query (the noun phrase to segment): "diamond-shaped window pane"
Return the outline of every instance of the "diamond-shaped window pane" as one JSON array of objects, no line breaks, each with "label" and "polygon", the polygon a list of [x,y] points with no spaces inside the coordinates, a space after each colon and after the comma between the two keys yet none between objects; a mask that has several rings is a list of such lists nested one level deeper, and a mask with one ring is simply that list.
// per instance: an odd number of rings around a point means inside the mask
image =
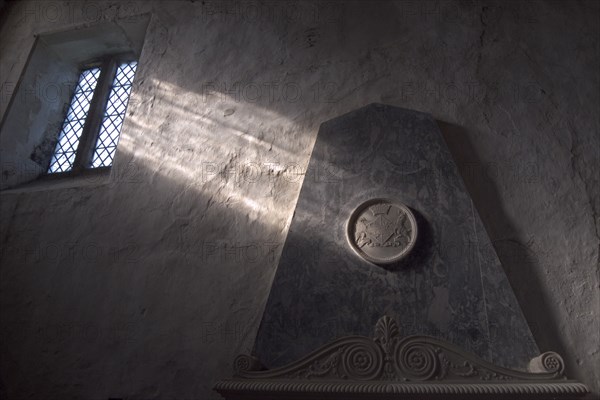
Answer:
[{"label": "diamond-shaped window pane", "polygon": [[113,82],[106,107],[102,123],[97,140],[91,165],[92,168],[111,166],[113,161],[128,103],[132,85],[137,65],[137,62],[122,63],[117,69]]},{"label": "diamond-shaped window pane", "polygon": [[84,70],[80,76],[80,77],[76,91],[77,92],[93,91],[95,89],[100,73],[100,68],[91,68],[93,69]]},{"label": "diamond-shaped window pane", "polygon": [[92,68],[83,71],[80,76],[77,86],[58,137],[57,143],[47,173],[65,172],[72,169],[80,139],[97,83],[101,72],[100,68]]}]

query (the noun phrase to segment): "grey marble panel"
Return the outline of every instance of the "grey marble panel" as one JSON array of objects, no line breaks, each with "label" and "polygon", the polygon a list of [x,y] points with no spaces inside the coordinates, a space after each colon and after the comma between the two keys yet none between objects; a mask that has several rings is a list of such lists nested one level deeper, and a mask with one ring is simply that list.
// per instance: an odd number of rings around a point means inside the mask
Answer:
[{"label": "grey marble panel", "polygon": [[[372,327],[381,315],[388,314],[399,322],[402,335],[425,334],[446,340],[501,366],[521,368],[539,352],[492,246],[436,123],[429,114],[378,104],[372,104],[322,124],[317,139],[256,340],[254,352],[268,367],[279,366],[297,359],[336,337],[355,334],[370,336]],[[345,236],[346,222],[355,208],[365,201],[377,197],[394,199],[408,206],[416,216],[419,234],[416,245],[409,256],[395,264],[382,266],[365,261],[350,249]]]}]

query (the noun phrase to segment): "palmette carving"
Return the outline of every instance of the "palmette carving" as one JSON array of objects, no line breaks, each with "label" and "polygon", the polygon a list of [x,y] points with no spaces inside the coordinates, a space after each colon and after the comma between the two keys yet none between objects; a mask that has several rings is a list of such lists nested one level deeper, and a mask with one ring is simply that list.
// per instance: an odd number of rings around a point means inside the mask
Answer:
[{"label": "palmette carving", "polygon": [[240,356],[235,360],[234,369],[235,375],[240,378],[257,379],[291,379],[359,381],[423,382],[428,381],[489,381],[512,382],[555,380],[564,380],[564,362],[558,353],[548,352],[533,359],[527,372],[500,367],[465,352],[450,343],[428,336],[417,336],[401,337],[396,322],[386,315],[377,322],[373,339],[362,336],[349,336],[334,341],[296,362],[283,367],[264,371],[259,361],[252,356]]}]

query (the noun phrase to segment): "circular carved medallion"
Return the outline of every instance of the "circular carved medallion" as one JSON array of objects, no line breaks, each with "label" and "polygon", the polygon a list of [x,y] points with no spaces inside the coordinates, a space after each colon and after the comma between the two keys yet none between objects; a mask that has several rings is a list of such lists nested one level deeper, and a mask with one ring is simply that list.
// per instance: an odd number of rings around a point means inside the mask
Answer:
[{"label": "circular carved medallion", "polygon": [[403,204],[392,200],[379,198],[369,200],[357,207],[351,215],[347,227],[347,238],[352,249],[361,257],[376,264],[388,264],[393,263],[403,258],[411,251],[415,244],[417,236],[417,227],[416,220],[412,212]]}]

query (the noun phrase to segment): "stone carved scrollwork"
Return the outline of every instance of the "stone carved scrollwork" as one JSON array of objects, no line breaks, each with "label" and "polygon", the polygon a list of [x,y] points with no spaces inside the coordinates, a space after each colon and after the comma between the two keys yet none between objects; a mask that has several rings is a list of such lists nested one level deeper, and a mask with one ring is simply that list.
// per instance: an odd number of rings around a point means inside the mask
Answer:
[{"label": "stone carved scrollwork", "polygon": [[237,377],[254,378],[278,378],[301,377],[349,379],[361,381],[375,380],[384,378],[404,382],[432,381],[450,379],[489,381],[501,381],[566,379],[564,375],[564,362],[558,353],[547,352],[532,360],[528,372],[509,369],[497,366],[466,352],[447,342],[429,336],[417,336],[401,337],[396,322],[385,315],[376,323],[374,339],[361,336],[350,336],[334,341],[295,363],[276,369],[261,371],[261,365],[255,358],[248,356],[239,356],[235,362],[235,373]]},{"label": "stone carved scrollwork", "polygon": [[436,349],[426,344],[418,343],[410,343],[403,345],[399,344],[396,348],[395,361],[395,365],[399,372],[400,379],[405,380],[417,380],[419,381],[431,379],[439,370],[439,361]]},{"label": "stone carved scrollwork", "polygon": [[235,359],[233,365],[234,370],[235,374],[242,374],[246,371],[258,371],[264,369],[258,358],[248,355],[238,355]]},{"label": "stone carved scrollwork", "polygon": [[533,372],[552,372],[561,375],[564,373],[564,363],[560,355],[556,353],[552,352],[546,352],[539,356],[532,359],[529,364],[529,370]]},{"label": "stone carved scrollwork", "polygon": [[341,357],[344,376],[354,380],[373,380],[378,378],[381,374],[384,363],[384,355],[380,346],[368,339],[361,340],[357,338],[355,342],[346,346]]},{"label": "stone carved scrollwork", "polygon": [[296,362],[267,371],[255,357],[244,355],[238,356],[234,362],[235,379],[219,382],[215,389],[222,393],[237,393],[241,390],[257,390],[277,393],[284,398],[286,393],[313,392],[326,391],[330,393],[362,393],[366,396],[375,393],[406,393],[459,395],[468,393],[475,394],[555,396],[559,395],[578,396],[588,393],[587,387],[581,383],[567,380],[564,374],[564,362],[558,353],[546,352],[531,360],[527,371],[509,369],[494,365],[447,342],[429,336],[417,336],[401,337],[399,327],[393,319],[384,316],[376,324],[374,338],[359,336],[349,336],[333,341]]}]

